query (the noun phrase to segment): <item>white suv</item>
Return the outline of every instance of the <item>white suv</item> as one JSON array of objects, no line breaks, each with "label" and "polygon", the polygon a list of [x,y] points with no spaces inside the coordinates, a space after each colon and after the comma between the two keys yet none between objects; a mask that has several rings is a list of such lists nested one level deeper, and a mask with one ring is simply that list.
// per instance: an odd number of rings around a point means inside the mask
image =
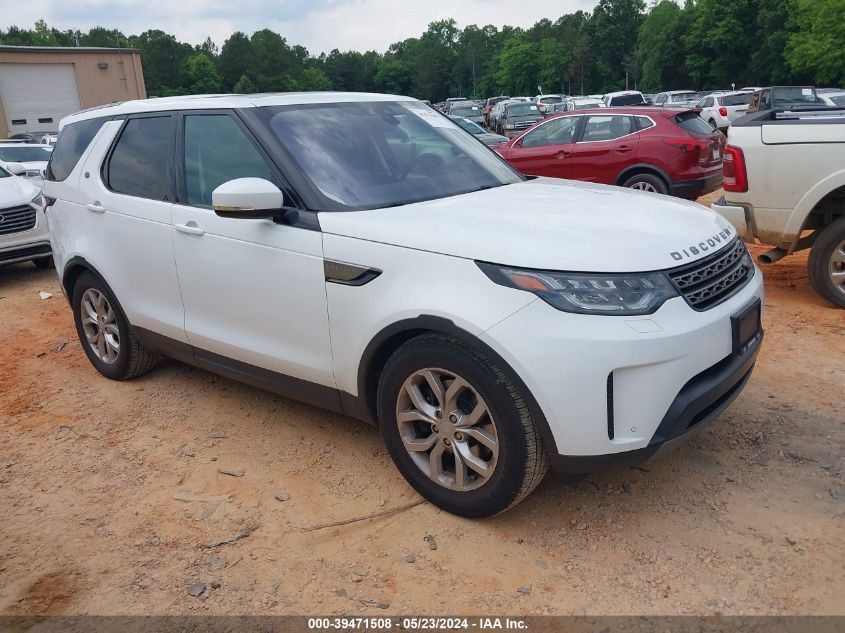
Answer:
[{"label": "white suv", "polygon": [[751,92],[737,91],[739,92],[716,93],[702,97],[696,107],[700,109],[699,116],[714,128],[726,133],[732,122],[746,114],[753,95]]},{"label": "white suv", "polygon": [[542,479],[550,463],[574,474],[641,461],[697,430],[726,407],[748,381],[760,344],[762,280],[732,226],[707,208],[667,197],[584,183],[524,177],[453,122],[413,99],[397,96],[326,93],[164,98],[119,104],[66,117],[44,186],[55,259],[84,350],[97,371],[119,381],[148,371],[159,353],[258,386],[378,424],[398,469],[418,492],[438,506],[466,517],[501,512],[524,498]]}]

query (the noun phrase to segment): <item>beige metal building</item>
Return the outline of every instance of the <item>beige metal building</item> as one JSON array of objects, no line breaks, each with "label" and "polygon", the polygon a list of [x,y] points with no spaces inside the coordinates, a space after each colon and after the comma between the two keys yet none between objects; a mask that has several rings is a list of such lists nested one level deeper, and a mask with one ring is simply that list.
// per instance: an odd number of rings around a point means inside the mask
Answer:
[{"label": "beige metal building", "polygon": [[79,110],[114,102],[146,98],[140,53],[138,49],[115,49],[109,48],[0,46],[0,138],[6,138],[18,132],[43,132],[56,131],[61,118]]}]

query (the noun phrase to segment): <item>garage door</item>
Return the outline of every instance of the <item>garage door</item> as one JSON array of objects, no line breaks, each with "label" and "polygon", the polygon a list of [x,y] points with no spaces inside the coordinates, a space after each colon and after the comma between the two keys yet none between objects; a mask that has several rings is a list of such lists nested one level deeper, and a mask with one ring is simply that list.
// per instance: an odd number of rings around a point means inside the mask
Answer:
[{"label": "garage door", "polygon": [[18,132],[57,131],[60,119],[81,109],[73,64],[24,64],[0,63],[0,94],[10,135]]}]

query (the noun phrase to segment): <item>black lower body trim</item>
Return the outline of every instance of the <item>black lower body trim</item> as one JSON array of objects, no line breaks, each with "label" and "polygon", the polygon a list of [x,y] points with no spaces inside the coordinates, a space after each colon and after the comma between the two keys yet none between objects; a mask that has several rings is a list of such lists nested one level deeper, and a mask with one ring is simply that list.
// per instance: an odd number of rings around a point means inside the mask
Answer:
[{"label": "black lower body trim", "polygon": [[231,359],[208,351],[195,348],[189,344],[174,340],[143,328],[133,327],[133,331],[141,343],[150,350],[176,360],[276,394],[371,422],[367,413],[367,408],[362,399],[334,388],[321,385]]},{"label": "black lower body trim", "polygon": [[670,183],[670,191],[671,195],[687,199],[694,200],[719,188],[722,184],[722,171],[720,170],[710,175],[699,179],[680,181],[674,181]]}]

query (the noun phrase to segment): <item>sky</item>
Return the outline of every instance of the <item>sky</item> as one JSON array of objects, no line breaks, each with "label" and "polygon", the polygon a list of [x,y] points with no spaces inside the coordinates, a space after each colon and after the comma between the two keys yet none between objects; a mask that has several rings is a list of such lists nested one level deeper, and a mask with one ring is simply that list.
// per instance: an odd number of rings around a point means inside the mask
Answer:
[{"label": "sky", "polygon": [[529,27],[542,18],[554,20],[564,14],[580,10],[591,10],[598,0],[544,0],[531,2],[523,0],[25,0],[1,0],[3,28],[13,25],[31,28],[36,20],[43,18],[51,27],[86,31],[95,26],[117,28],[126,34],[138,34],[148,29],[160,29],[192,44],[199,44],[209,35],[219,47],[232,32],[239,30],[249,34],[265,27],[279,32],[291,45],[302,44],[314,55],[334,49],[384,52],[392,43],[421,34],[430,22],[453,17],[462,29],[468,24]]}]

